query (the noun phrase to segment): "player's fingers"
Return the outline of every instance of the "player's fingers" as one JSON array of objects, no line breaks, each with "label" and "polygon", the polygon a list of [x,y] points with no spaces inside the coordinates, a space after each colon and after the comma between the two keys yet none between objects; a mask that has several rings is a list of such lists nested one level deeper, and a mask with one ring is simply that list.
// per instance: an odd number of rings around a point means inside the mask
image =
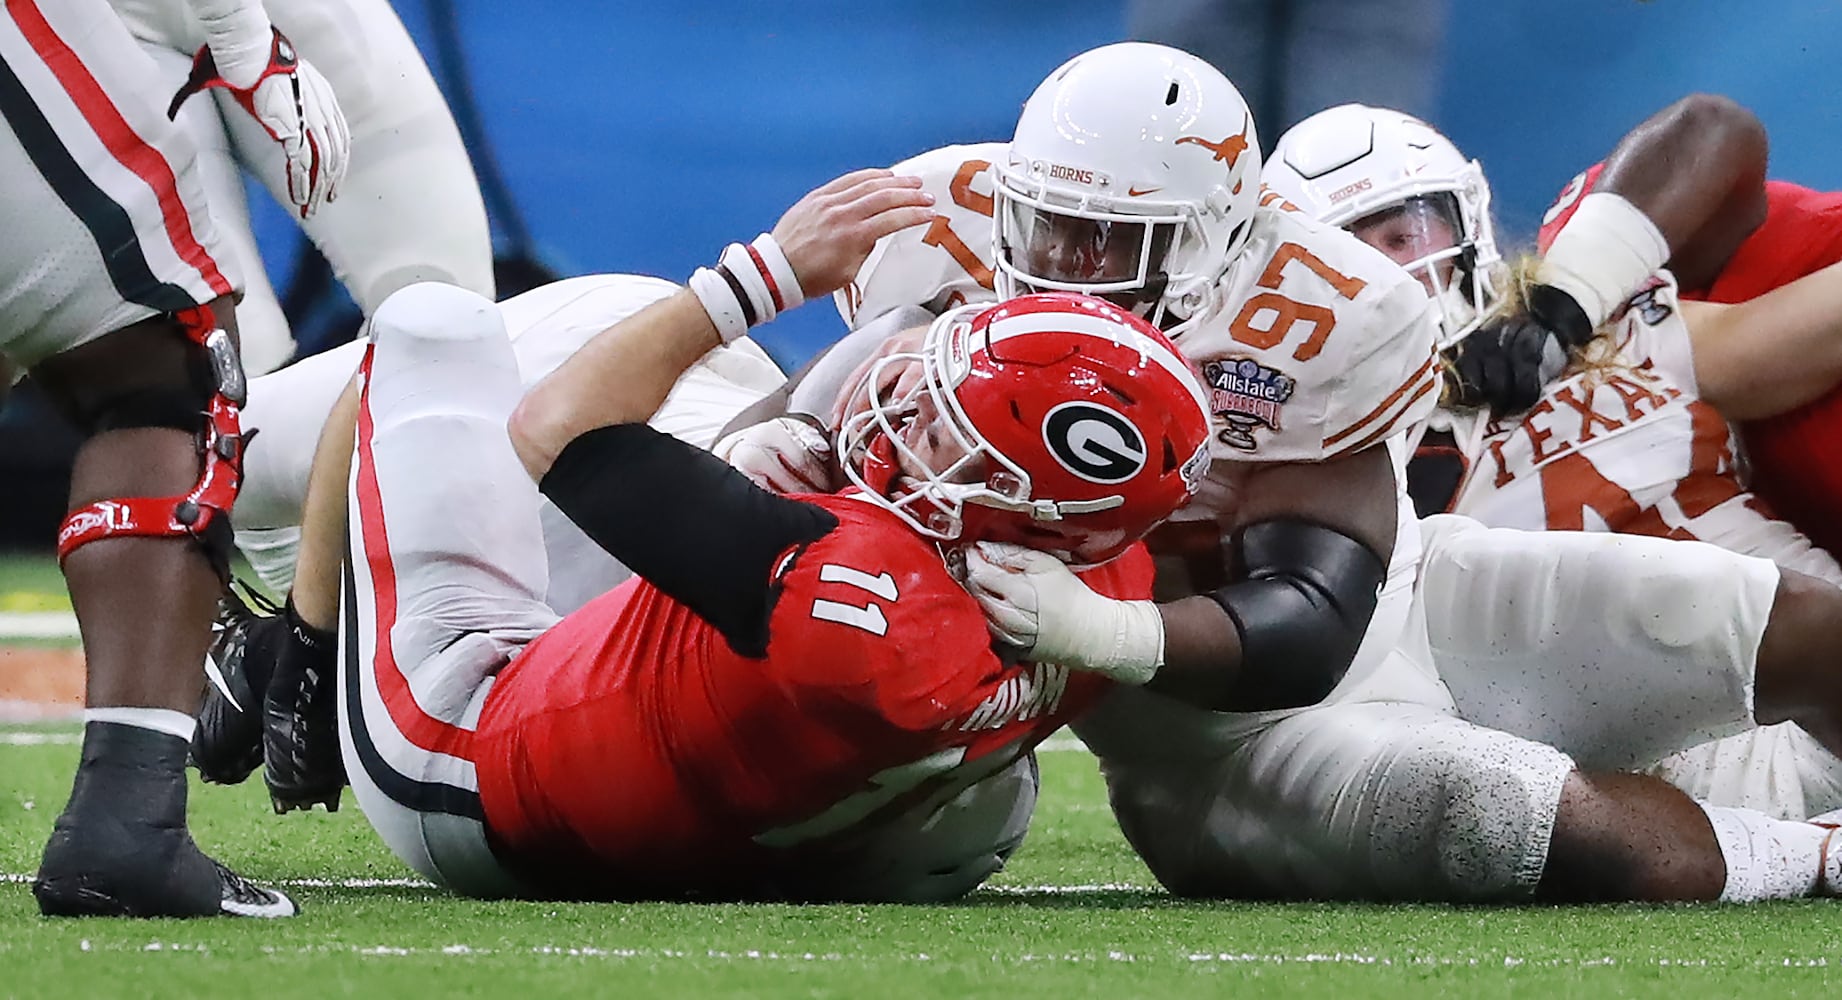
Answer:
[{"label": "player's fingers", "polygon": [[927,208],[935,203],[934,195],[915,187],[879,186],[853,199],[839,209],[840,217],[863,223],[872,221],[882,214],[905,208]]},{"label": "player's fingers", "polygon": [[918,190],[922,184],[921,178],[912,176],[898,176],[882,170],[878,175],[865,178],[854,184],[823,196],[828,203],[837,206],[847,206],[882,190]]},{"label": "player's fingers", "polygon": [[894,176],[892,172],[884,168],[864,168],[844,174],[811,191],[806,198],[825,197],[841,193],[869,180]]},{"label": "player's fingers", "polygon": [[866,239],[872,244],[886,236],[912,227],[930,223],[936,216],[932,203],[932,196],[925,205],[895,207],[879,213],[866,221]]},{"label": "player's fingers", "polygon": [[990,626],[1007,641],[1020,645],[1027,645],[1034,639],[1035,633],[1033,618],[1002,598],[980,591],[971,591],[972,596],[979,604]]},{"label": "player's fingers", "polygon": [[1010,570],[1022,572],[1040,565],[1044,561],[1055,561],[1053,557],[1039,551],[1014,544],[986,540],[982,540],[974,544],[972,553],[988,564]]},{"label": "player's fingers", "polygon": [[993,562],[974,551],[968,551],[966,560],[967,580],[978,592],[989,595],[1021,607],[1032,605],[1031,595],[1032,585],[1024,575],[1013,568]]},{"label": "player's fingers", "polygon": [[794,441],[805,450],[814,454],[828,454],[832,447],[830,439],[817,428],[802,420],[791,418],[784,418]]}]

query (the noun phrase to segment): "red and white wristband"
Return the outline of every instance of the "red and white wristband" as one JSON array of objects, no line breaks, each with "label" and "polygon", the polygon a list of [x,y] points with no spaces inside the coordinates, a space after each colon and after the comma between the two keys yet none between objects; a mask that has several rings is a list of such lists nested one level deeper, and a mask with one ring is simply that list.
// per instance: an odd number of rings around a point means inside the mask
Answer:
[{"label": "red and white wristband", "polygon": [[803,303],[804,297],[798,279],[784,253],[770,234],[763,233],[750,244],[733,243],[725,247],[715,268],[697,268],[687,283],[709,315],[723,342],[727,344],[744,335],[750,327],[771,321],[778,315]]}]

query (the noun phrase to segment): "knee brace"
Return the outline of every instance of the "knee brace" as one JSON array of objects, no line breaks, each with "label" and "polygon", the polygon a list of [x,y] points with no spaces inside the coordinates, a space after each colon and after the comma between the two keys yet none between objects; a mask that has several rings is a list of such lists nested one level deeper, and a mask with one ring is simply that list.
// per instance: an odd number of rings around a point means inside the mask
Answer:
[{"label": "knee brace", "polygon": [[241,467],[246,441],[240,429],[240,410],[246,399],[246,382],[235,347],[208,307],[198,306],[173,314],[200,361],[189,388],[136,393],[107,401],[98,408],[97,431],[147,427],[160,427],[199,432],[198,445],[204,461],[198,480],[189,492],[175,496],[115,498],[97,501],[70,513],[60,527],[57,546],[60,563],[80,546],[109,537],[189,537],[202,544],[220,576],[227,576],[231,534],[228,516],[241,485]]}]

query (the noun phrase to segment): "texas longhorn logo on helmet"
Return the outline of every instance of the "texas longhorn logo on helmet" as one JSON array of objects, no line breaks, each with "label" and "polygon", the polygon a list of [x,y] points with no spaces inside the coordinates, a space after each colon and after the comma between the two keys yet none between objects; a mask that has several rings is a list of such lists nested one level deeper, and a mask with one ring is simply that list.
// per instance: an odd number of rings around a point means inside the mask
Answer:
[{"label": "texas longhorn logo on helmet", "polygon": [[1225,162],[1231,171],[1235,168],[1241,155],[1251,148],[1247,138],[1248,127],[1252,119],[1246,119],[1239,135],[1230,135],[1217,142],[1213,142],[1202,136],[1182,136],[1175,140],[1175,144],[1198,144],[1213,153],[1213,159],[1219,162]]}]

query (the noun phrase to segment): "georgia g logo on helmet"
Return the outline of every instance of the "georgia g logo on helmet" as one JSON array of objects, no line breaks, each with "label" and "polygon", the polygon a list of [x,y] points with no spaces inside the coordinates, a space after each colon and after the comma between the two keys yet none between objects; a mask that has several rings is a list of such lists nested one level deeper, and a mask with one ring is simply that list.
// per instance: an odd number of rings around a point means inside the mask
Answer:
[{"label": "georgia g logo on helmet", "polygon": [[1138,429],[1118,411],[1085,401],[1069,401],[1056,406],[1045,416],[1042,427],[1043,438],[1050,452],[1062,466],[1082,479],[1103,484],[1116,484],[1128,481],[1145,468],[1148,450]]}]

